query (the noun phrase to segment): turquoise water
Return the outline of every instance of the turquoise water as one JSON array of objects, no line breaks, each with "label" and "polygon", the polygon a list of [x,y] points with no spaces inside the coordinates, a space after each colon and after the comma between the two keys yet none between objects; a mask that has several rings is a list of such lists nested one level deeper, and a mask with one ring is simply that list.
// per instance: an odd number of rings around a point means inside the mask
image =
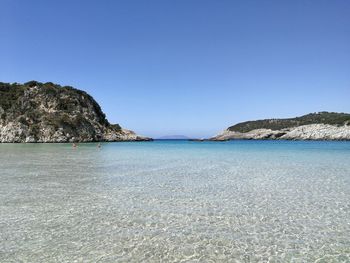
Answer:
[{"label": "turquoise water", "polygon": [[0,144],[0,262],[350,262],[350,142],[299,142],[265,141],[199,142],[175,141],[157,141],[130,143],[104,143],[99,150],[95,144],[81,144],[74,150],[70,144]]}]

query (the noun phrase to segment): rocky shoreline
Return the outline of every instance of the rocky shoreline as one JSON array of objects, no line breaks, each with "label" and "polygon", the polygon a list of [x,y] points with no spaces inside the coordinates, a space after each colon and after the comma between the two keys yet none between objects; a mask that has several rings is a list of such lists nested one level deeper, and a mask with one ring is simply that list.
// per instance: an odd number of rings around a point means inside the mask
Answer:
[{"label": "rocky shoreline", "polygon": [[92,142],[112,142],[135,141],[151,141],[154,139],[138,135],[132,131],[126,129],[122,129],[117,132],[113,131],[105,131],[105,133],[100,134],[96,137],[92,136],[83,138],[79,136],[75,137],[65,133],[63,128],[56,131],[51,131],[49,127],[48,129],[43,128],[43,135],[39,137],[35,137],[27,132],[28,128],[22,126],[17,123],[10,123],[4,126],[0,126],[0,143],[55,143]]},{"label": "rocky shoreline", "polygon": [[[99,104],[87,93],[69,86],[61,86],[50,82],[42,83],[35,81],[31,81],[23,84],[0,82],[0,143],[53,143],[76,142],[108,142],[131,141],[151,141],[152,138],[141,136],[130,130],[125,129],[116,124],[109,123]],[[350,114],[346,113],[326,112],[319,112],[305,115],[299,117],[282,119],[268,119],[244,122],[233,125],[212,138],[197,141],[219,141],[239,139],[254,140],[350,140]]]},{"label": "rocky shoreline", "polygon": [[153,139],[138,135],[134,132],[123,128],[116,124],[110,124],[98,104],[90,95],[83,91],[67,86],[62,86],[48,82],[49,83],[43,83],[33,81],[23,84],[18,84],[0,83],[0,143],[53,143],[76,142],[108,142],[131,141],[149,141]]},{"label": "rocky shoreline", "polygon": [[222,132],[214,137],[210,138],[210,140],[215,141],[232,140],[236,139],[255,140],[350,140],[350,126],[346,125],[342,126],[338,126],[326,124],[308,124],[310,125],[305,125],[289,128],[279,130],[265,129],[255,129],[244,133],[235,131],[231,131],[227,129]]}]

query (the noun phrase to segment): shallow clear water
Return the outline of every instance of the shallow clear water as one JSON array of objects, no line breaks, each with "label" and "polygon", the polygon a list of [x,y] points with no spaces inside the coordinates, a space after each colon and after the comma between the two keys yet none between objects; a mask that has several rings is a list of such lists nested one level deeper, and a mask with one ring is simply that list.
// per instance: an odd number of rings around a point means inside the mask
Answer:
[{"label": "shallow clear water", "polygon": [[215,142],[157,141],[134,143],[106,143],[98,150],[95,144],[82,144],[75,150],[69,144],[0,144],[0,262],[264,262],[350,262],[350,142],[307,142],[251,141]]}]

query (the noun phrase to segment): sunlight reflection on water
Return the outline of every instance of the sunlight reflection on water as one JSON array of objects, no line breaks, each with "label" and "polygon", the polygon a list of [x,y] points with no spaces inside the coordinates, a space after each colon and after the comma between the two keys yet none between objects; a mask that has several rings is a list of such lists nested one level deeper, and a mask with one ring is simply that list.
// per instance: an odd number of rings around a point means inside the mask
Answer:
[{"label": "sunlight reflection on water", "polygon": [[350,142],[245,142],[209,143],[156,141],[144,143],[105,143],[99,151],[94,144],[82,144],[75,150],[68,144],[1,144],[0,150],[0,262],[6,262],[170,262],[229,262],[314,262],[350,262]]}]

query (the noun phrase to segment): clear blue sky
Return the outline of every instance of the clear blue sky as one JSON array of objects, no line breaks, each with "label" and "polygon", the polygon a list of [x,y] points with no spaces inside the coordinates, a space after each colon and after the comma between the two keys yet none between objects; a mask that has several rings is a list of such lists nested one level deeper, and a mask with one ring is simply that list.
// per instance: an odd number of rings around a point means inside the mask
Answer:
[{"label": "clear blue sky", "polygon": [[0,34],[0,82],[25,82],[29,80],[49,81],[86,90],[99,102],[110,121],[145,135],[157,137],[162,135],[179,134],[202,137],[213,135],[232,124],[246,120],[275,117],[289,117],[322,110],[350,112],[350,1],[331,0],[249,1],[200,0],[94,1],[0,0]]}]

